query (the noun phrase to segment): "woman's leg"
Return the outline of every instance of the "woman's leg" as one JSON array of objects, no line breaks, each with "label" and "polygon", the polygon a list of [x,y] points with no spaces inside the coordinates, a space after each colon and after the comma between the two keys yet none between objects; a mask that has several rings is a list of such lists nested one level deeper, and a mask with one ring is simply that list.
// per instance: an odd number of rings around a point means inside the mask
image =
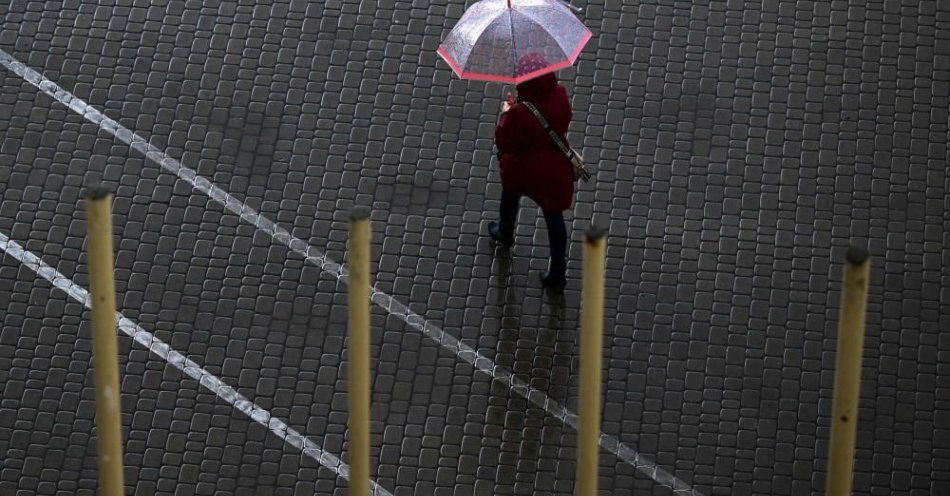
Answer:
[{"label": "woman's leg", "polygon": [[518,214],[521,195],[508,192],[503,189],[500,206],[500,220],[498,223],[494,222],[489,222],[489,234],[495,241],[507,246],[513,245],[514,241],[514,232]]},{"label": "woman's leg", "polygon": [[547,227],[549,239],[551,257],[548,276],[557,279],[564,279],[566,268],[567,232],[562,211],[545,211],[544,215]]},{"label": "woman's leg", "polygon": [[512,237],[517,220],[521,195],[503,190],[500,205],[500,230],[503,235],[507,237]]}]

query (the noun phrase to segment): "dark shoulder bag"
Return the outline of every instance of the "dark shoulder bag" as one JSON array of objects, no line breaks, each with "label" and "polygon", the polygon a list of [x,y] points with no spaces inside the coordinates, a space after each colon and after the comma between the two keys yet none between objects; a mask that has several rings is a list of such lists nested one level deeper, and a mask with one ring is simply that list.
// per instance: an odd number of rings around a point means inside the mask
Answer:
[{"label": "dark shoulder bag", "polygon": [[531,103],[525,101],[520,102],[525,105],[537,118],[551,139],[561,151],[564,155],[573,165],[573,176],[575,181],[581,178],[585,183],[590,181],[591,175],[585,166],[579,153],[562,140],[560,136],[552,129],[547,121],[539,110]]}]

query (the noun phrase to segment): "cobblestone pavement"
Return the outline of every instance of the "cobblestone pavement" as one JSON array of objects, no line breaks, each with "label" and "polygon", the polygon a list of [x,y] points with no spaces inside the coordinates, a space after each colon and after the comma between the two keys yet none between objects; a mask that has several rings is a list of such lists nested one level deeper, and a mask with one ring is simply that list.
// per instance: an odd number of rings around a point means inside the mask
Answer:
[{"label": "cobblestone pavement", "polygon": [[[842,256],[850,242],[868,246],[874,258],[855,475],[855,494],[950,495],[950,116],[950,10],[945,2],[851,1],[590,1],[582,17],[596,34],[574,68],[560,72],[575,106],[571,137],[597,171],[596,183],[580,187],[572,213],[571,281],[562,298],[543,294],[536,279],[546,262],[546,234],[532,204],[523,209],[512,254],[496,251],[483,234],[501,195],[491,136],[504,86],[457,80],[434,50],[465,8],[463,2],[426,1],[15,1],[1,8],[0,49],[52,80],[336,261],[344,261],[347,210],[354,205],[372,205],[376,287],[546,395],[575,412],[581,233],[593,222],[609,227],[603,429],[705,495],[822,494]],[[336,456],[345,453],[345,284],[6,69],[0,73],[0,231],[83,288],[88,287],[82,186],[101,180],[114,189],[119,303],[123,314]],[[373,306],[373,479],[394,495],[572,494],[574,430],[380,307]],[[96,480],[90,329],[84,307],[6,253],[0,259],[0,494],[94,495]],[[345,494],[346,482],[123,334],[119,337],[127,486],[137,495],[248,495]],[[600,458],[602,495],[671,494],[670,489],[605,450]]]}]

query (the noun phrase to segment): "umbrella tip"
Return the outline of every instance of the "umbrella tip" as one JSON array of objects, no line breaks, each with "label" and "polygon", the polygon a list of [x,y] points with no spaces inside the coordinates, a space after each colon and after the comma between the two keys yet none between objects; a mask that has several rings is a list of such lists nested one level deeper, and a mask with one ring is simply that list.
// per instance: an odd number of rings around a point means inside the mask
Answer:
[{"label": "umbrella tip", "polygon": [[572,5],[569,0],[561,0],[568,8],[576,12],[583,12],[583,7]]}]

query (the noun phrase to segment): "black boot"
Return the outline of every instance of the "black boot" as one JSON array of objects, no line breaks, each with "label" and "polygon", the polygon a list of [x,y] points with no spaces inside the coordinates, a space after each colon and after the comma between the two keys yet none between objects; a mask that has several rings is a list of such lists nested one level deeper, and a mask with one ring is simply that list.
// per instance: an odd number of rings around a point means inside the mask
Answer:
[{"label": "black boot", "polygon": [[507,247],[511,247],[514,243],[513,229],[504,229],[496,222],[489,222],[489,233],[492,239],[501,244]]}]

